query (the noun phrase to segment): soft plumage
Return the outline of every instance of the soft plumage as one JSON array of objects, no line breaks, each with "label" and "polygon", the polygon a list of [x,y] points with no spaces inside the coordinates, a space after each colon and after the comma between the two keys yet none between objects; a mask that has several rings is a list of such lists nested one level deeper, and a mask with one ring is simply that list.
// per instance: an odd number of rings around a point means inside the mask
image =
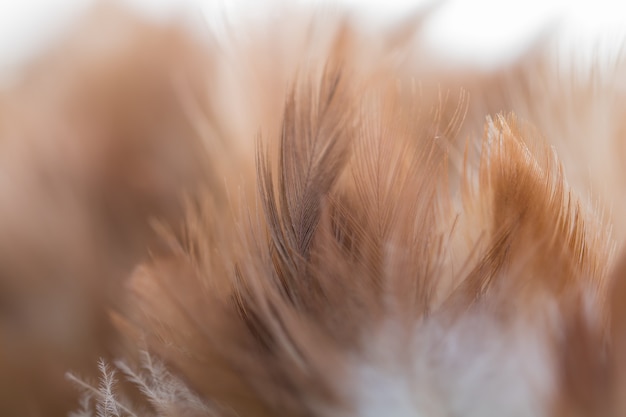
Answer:
[{"label": "soft plumage", "polygon": [[582,76],[561,73],[551,62],[550,46],[529,51],[520,61],[489,74],[432,62],[413,40],[425,16],[416,16],[393,31],[370,33],[345,15],[292,10],[285,16],[244,29],[252,36],[197,36],[183,25],[146,23],[108,7],[96,11],[67,41],[24,71],[23,80],[0,98],[1,168],[7,181],[0,185],[1,274],[0,285],[0,409],[3,415],[63,415],[73,408],[76,415],[199,416],[619,416],[625,411],[624,263],[619,254],[626,231],[621,214],[626,202],[622,185],[624,90],[621,60],[609,69]]}]

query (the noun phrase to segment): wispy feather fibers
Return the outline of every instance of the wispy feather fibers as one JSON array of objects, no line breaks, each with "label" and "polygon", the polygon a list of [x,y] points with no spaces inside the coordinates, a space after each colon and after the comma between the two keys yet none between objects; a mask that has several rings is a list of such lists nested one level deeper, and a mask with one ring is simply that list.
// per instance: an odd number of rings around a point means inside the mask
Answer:
[{"label": "wispy feather fibers", "polygon": [[97,10],[68,40],[24,72],[24,79],[0,98],[0,167],[7,181],[0,182],[0,405],[2,415],[72,415],[203,416],[620,416],[624,411],[624,264],[616,253],[624,239],[622,172],[624,96],[620,60],[611,69],[582,76],[561,73],[550,61],[551,47],[531,49],[520,61],[488,74],[438,63],[411,41],[428,15],[418,16],[388,33],[369,33],[347,16],[285,8],[286,16],[240,29],[253,36],[207,37],[204,42],[180,24],[148,24],[107,6]]}]

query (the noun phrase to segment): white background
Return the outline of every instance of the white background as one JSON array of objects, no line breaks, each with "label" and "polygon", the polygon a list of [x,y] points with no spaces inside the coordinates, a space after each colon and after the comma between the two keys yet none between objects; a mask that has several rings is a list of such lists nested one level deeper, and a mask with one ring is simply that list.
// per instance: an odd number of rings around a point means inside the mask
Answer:
[{"label": "white background", "polygon": [[[477,64],[492,63],[508,57],[546,28],[557,28],[574,52],[600,45],[608,45],[614,50],[626,37],[626,0],[569,1],[565,0],[448,0],[439,6],[428,24],[426,40],[439,51],[456,60]],[[94,4],[95,0],[0,0],[0,76],[5,76],[56,38],[70,22]],[[276,1],[266,0],[121,0],[142,11],[158,17],[182,10],[202,16],[209,19],[226,10],[230,13],[251,13],[277,5]],[[373,24],[388,24],[417,8],[425,5],[426,0],[330,0],[340,4],[345,3]]]}]

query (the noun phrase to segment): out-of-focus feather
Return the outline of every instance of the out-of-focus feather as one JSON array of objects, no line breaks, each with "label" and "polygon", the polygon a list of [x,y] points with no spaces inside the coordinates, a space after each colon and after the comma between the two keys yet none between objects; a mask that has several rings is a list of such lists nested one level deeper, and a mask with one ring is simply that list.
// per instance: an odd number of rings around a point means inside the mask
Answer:
[{"label": "out-of-focus feather", "polygon": [[1,170],[9,180],[0,182],[0,411],[7,415],[63,415],[73,397],[70,384],[61,377],[69,368],[88,378],[97,374],[97,356],[116,357],[117,379],[101,361],[101,389],[71,377],[91,394],[76,413],[157,415],[326,416],[376,415],[549,416],[621,415],[624,389],[623,265],[614,262],[614,248],[623,245],[621,173],[623,92],[619,88],[619,65],[607,73],[565,82],[541,50],[529,51],[522,61],[492,73],[444,68],[411,42],[414,25],[402,25],[386,34],[370,34],[343,14],[300,12],[285,6],[291,17],[236,33],[202,42],[178,25],[158,27],[105,8],[87,20],[74,37],[34,65],[19,85],[0,99]]}]

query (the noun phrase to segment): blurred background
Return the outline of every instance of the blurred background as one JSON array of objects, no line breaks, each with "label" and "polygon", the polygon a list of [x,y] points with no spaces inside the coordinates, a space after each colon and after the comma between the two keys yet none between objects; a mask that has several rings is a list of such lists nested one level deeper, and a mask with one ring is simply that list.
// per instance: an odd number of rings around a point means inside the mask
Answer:
[{"label": "blurred background", "polygon": [[[95,51],[96,57],[112,57],[99,73],[101,61],[87,58],[84,68],[62,65],[40,68],[45,77],[9,98],[3,117],[7,152],[1,152],[0,174],[2,193],[0,236],[4,236],[0,276],[0,350],[0,416],[23,415],[24,398],[39,395],[43,405],[56,402],[61,410],[76,393],[74,387],[59,382],[68,367],[93,367],[101,341],[110,335],[105,299],[117,297],[117,282],[109,277],[127,277],[143,258],[153,235],[146,218],[174,211],[180,186],[193,183],[205,154],[194,163],[195,149],[190,142],[178,149],[173,138],[194,138],[195,126],[177,88],[160,88],[181,61],[181,67],[202,68],[190,76],[189,92],[205,83],[204,58],[198,49],[167,35],[163,39],[156,36],[137,65],[119,66],[144,52],[141,36],[129,47],[101,55],[97,40],[76,46],[74,54]],[[452,65],[489,70],[508,63],[534,44],[558,37],[556,55],[565,59],[615,56],[622,49],[626,35],[626,0],[324,0],[0,0],[0,91],[15,82],[30,61],[72,33],[73,25],[97,3],[117,1],[154,20],[181,16],[192,21],[197,29],[215,35],[260,20],[278,18],[296,3],[348,10],[364,25],[373,29],[391,28],[422,10],[430,13],[419,39],[427,57],[436,56]],[[580,125],[562,127],[570,138],[594,137],[594,148],[587,157],[590,168],[620,181],[595,184],[607,201],[613,201],[615,189],[624,189],[621,159],[613,165],[606,162],[623,155],[613,150],[610,133],[623,128],[621,122],[606,126],[606,121],[622,117],[608,111],[616,107],[611,96],[595,108],[595,102],[582,110],[594,109]],[[248,106],[244,83],[227,101],[207,101],[206,114],[227,125],[225,138],[251,138],[258,133],[258,120],[282,112],[282,99],[259,87],[257,100]],[[553,91],[533,103],[527,114],[542,126],[551,126],[540,111],[562,97]],[[265,54],[264,66],[247,65],[262,80],[271,80],[277,66],[272,55]],[[77,196],[76,212],[66,209],[66,193]],[[30,168],[40,164],[54,175],[52,181]],[[541,95],[551,85],[539,82],[531,94]],[[250,118],[233,111],[246,103]],[[589,133],[601,122],[606,136]],[[106,21],[106,35],[120,33]],[[483,124],[483,109],[477,106],[479,129]],[[24,242],[13,243],[12,237],[24,234]],[[68,64],[61,54],[51,62]],[[240,80],[219,74],[226,83]],[[626,231],[626,219],[616,225]],[[595,146],[605,136],[604,146]],[[48,184],[63,184],[58,190]],[[18,159],[32,154],[34,159]],[[555,140],[563,133],[557,129]]]},{"label": "blurred background", "polygon": [[[297,2],[308,4],[317,3],[336,8],[347,7],[368,25],[377,26],[391,25],[416,10],[429,7],[434,11],[427,25],[423,42],[450,62],[482,67],[492,67],[511,59],[546,31],[557,31],[562,40],[562,52],[569,55],[587,53],[614,54],[622,45],[622,39],[626,38],[626,2],[618,0],[524,0],[339,0],[323,1],[311,0],[282,0],[290,4]],[[70,23],[95,4],[97,0],[25,0],[0,2],[0,84],[8,83],[20,66],[63,34]],[[280,12],[281,1],[271,0],[118,0],[152,18],[160,19],[181,13],[215,28],[226,20],[235,20],[239,17],[262,18]]]}]

